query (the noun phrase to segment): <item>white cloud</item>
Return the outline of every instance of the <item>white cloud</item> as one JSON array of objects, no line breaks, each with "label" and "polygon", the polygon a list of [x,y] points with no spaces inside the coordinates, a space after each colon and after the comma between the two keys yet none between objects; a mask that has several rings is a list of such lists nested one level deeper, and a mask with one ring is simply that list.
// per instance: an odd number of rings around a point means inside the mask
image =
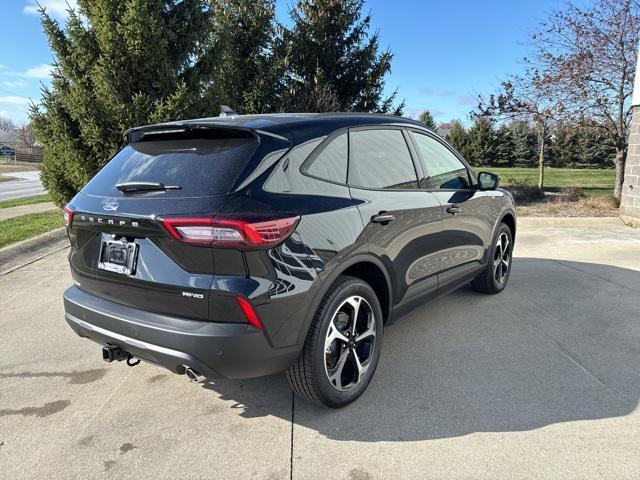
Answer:
[{"label": "white cloud", "polygon": [[431,96],[438,97],[449,97],[455,95],[455,92],[447,89],[439,88],[423,87],[419,89],[420,93]]},{"label": "white cloud", "polygon": [[35,67],[28,69],[22,76],[28,78],[41,79],[45,79],[49,77],[51,73],[52,66],[47,64],[42,64]]},{"label": "white cloud", "polygon": [[26,86],[27,85],[25,81],[21,80],[11,81],[6,80],[1,82],[2,86],[9,88],[21,88]]},{"label": "white cloud", "polygon": [[20,106],[24,105],[28,105],[30,103],[30,99],[29,98],[12,95],[8,95],[10,96],[0,96],[0,104],[16,105]]},{"label": "white cloud", "polygon": [[32,79],[47,79],[51,76],[52,65],[46,64],[41,64],[26,70],[22,72],[10,71],[6,71],[0,72],[0,75],[4,76],[13,77],[27,78]]},{"label": "white cloud", "polygon": [[18,109],[10,107],[5,109],[0,110],[0,116],[11,119],[13,121],[18,124],[28,123],[29,119],[27,110],[23,108]]},{"label": "white cloud", "polygon": [[[55,17],[62,18],[67,18],[69,5],[72,9],[77,7],[77,0],[40,0],[39,2],[41,6],[43,6],[48,13]],[[28,0],[27,4],[24,8],[24,13],[39,15],[39,7],[35,0]]]}]

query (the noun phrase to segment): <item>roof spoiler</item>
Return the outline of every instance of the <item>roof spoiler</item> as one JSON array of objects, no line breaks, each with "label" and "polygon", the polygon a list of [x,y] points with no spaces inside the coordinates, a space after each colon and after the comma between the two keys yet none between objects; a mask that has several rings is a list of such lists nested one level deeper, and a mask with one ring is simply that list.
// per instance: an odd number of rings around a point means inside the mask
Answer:
[{"label": "roof spoiler", "polygon": [[234,125],[225,125],[222,123],[210,122],[190,122],[174,122],[136,127],[127,130],[123,133],[125,144],[141,141],[145,137],[170,133],[178,133],[190,131],[207,130],[224,130],[232,132],[244,132],[253,135],[259,140],[261,136],[268,136],[290,143],[290,140],[282,136],[269,132],[263,130]]}]

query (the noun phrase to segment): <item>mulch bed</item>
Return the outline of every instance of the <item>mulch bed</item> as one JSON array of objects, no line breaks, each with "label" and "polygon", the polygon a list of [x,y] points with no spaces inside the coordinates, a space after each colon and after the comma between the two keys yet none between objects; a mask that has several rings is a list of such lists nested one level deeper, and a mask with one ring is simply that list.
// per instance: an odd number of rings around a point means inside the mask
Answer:
[{"label": "mulch bed", "polygon": [[616,200],[611,196],[593,196],[581,198],[574,200],[568,200],[565,196],[554,194],[545,194],[544,198],[540,200],[527,202],[523,201],[517,202],[516,213],[521,216],[567,217],[605,217],[618,216],[618,205]]}]

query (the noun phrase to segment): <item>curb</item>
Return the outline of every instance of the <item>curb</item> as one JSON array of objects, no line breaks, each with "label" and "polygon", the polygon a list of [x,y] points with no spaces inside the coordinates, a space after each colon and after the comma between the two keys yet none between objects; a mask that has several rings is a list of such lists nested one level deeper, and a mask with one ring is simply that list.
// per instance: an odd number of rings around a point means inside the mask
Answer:
[{"label": "curb", "polygon": [[599,229],[622,228],[628,228],[620,217],[535,217],[521,216],[517,218],[517,226],[523,228],[588,228]]},{"label": "curb", "polygon": [[636,228],[640,228],[640,219],[638,218],[633,217],[625,215],[620,215],[621,220],[628,226]]},{"label": "curb", "polygon": [[4,275],[47,255],[53,253],[66,247],[68,243],[65,226],[37,236],[2,248],[0,248],[0,275]]}]

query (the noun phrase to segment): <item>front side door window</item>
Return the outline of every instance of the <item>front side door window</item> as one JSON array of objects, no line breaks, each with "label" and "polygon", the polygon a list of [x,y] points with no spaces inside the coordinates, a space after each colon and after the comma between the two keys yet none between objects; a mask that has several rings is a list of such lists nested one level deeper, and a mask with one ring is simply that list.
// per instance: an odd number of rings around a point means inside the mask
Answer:
[{"label": "front side door window", "polygon": [[357,130],[350,133],[350,149],[349,184],[356,187],[384,190],[414,189],[418,188],[417,176],[410,153],[402,131],[397,129],[371,129],[369,130]]},{"label": "front side door window", "polygon": [[411,135],[422,158],[425,175],[421,182],[422,188],[433,190],[441,189],[452,190],[467,189],[471,187],[471,183],[469,173],[465,165],[444,145],[432,137],[412,131]]}]

